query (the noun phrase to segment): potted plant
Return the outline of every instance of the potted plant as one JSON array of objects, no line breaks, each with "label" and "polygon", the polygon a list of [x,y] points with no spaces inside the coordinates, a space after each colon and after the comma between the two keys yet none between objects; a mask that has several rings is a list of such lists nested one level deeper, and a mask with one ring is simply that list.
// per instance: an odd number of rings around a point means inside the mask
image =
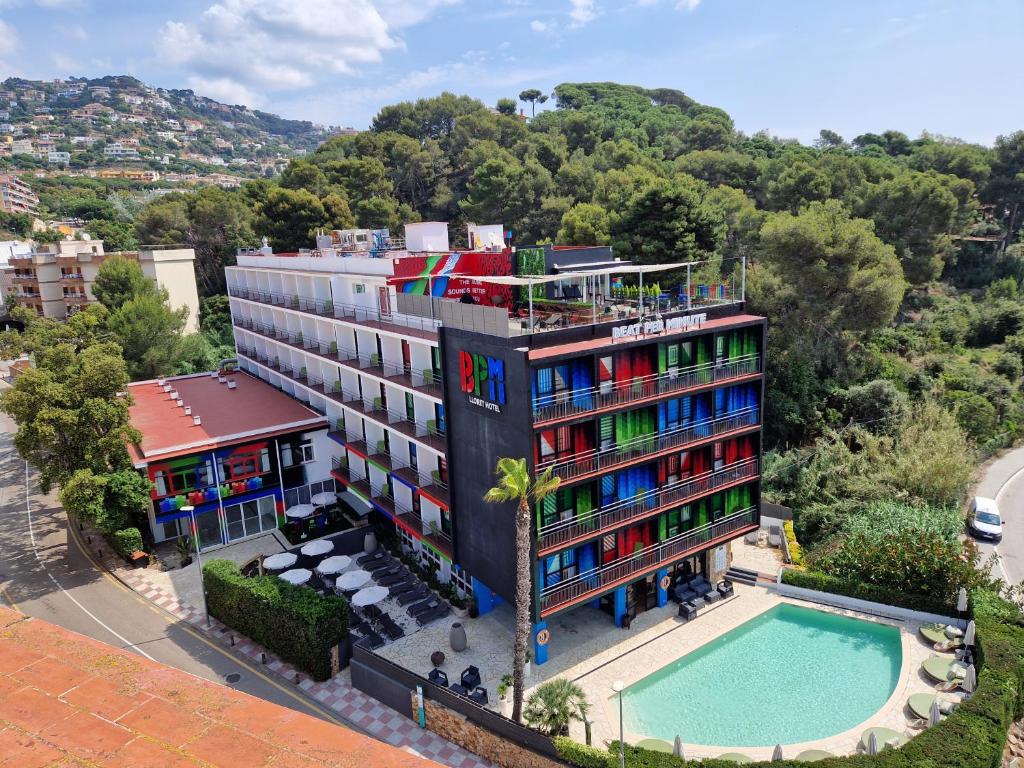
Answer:
[{"label": "potted plant", "polygon": [[329,351],[331,355],[337,355],[338,351],[338,345],[336,341],[331,341],[329,345]]},{"label": "potted plant", "polygon": [[570,723],[575,720],[585,722],[589,711],[589,705],[584,692],[576,683],[564,678],[555,678],[540,685],[527,701],[524,716],[527,724],[540,732],[551,736],[568,735]]},{"label": "potted plant", "polygon": [[333,304],[333,300],[328,299],[323,302],[323,310],[324,314],[328,314],[329,315],[333,314],[334,309]]},{"label": "potted plant", "polygon": [[192,561],[192,556],[193,542],[191,536],[187,535],[179,538],[176,543],[177,552],[179,556],[181,569],[187,567]]},{"label": "potted plant", "polygon": [[275,355],[274,359],[274,363],[273,367],[276,368],[280,368],[280,361],[279,356]]},{"label": "potted plant", "polygon": [[525,662],[523,670],[523,674],[524,678],[528,679],[531,677],[532,669],[532,652],[527,648],[525,656]]},{"label": "potted plant", "polygon": [[339,379],[334,382],[333,387],[333,391],[336,393],[340,393],[342,390],[342,383],[340,379]]},{"label": "potted plant", "polygon": [[511,673],[506,673],[500,680],[497,686],[497,693],[500,701],[505,702],[508,700],[508,693],[512,685],[513,680]]},{"label": "potted plant", "polygon": [[291,306],[294,308],[298,308],[300,305],[300,301],[298,295],[293,295],[291,299]]}]

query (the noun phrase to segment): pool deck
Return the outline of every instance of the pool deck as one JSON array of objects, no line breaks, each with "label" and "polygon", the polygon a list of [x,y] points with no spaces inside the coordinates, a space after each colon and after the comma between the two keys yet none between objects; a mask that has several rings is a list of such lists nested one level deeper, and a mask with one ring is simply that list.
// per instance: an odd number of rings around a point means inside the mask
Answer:
[{"label": "pool deck", "polygon": [[[618,700],[612,689],[613,682],[620,681],[628,687],[705,644],[783,602],[893,626],[900,629],[903,655],[900,678],[890,698],[876,714],[847,731],[825,738],[783,746],[784,757],[790,758],[807,749],[823,749],[838,755],[855,754],[861,735],[867,727],[881,726],[913,736],[908,726],[912,718],[906,707],[907,698],[916,693],[936,693],[933,685],[920,670],[921,664],[934,652],[918,635],[918,623],[900,622],[780,597],[761,588],[736,585],[736,596],[704,610],[692,623],[680,624],[674,617],[674,611],[642,634],[650,633],[650,638],[606,663],[571,670],[569,674],[584,688],[591,706],[593,740],[596,745],[618,739]],[[756,760],[771,759],[774,745],[748,747],[683,744],[687,758],[713,757],[726,752],[741,752]],[[764,674],[775,676],[784,686],[786,671],[782,666],[775,669],[766,669]],[[626,743],[637,743],[648,735],[626,732]],[[571,735],[582,742],[584,735],[582,725],[574,723]],[[941,698],[958,702],[963,695],[945,692]]]}]

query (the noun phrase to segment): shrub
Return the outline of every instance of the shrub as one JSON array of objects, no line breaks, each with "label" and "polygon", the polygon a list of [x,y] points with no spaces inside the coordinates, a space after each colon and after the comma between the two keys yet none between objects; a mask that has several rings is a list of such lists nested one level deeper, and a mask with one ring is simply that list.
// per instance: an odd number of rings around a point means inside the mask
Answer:
[{"label": "shrub", "polygon": [[331,650],[347,636],[347,605],[341,598],[334,596],[324,597],[308,587],[295,586],[273,576],[244,577],[234,563],[224,560],[214,560],[204,565],[203,571],[210,613],[224,623],[257,642],[319,681],[331,677]]},{"label": "shrub", "polygon": [[610,768],[618,763],[613,761],[610,753],[599,748],[583,745],[565,736],[554,736],[552,741],[558,754],[563,760],[571,765],[581,768]]},{"label": "shrub", "polygon": [[786,520],[783,524],[784,532],[787,540],[791,560],[793,565],[798,566],[802,566],[804,561],[803,551],[797,540],[792,520]]},{"label": "shrub", "polygon": [[1011,352],[1003,352],[996,360],[993,366],[993,370],[997,373],[1007,378],[1011,381],[1016,381],[1024,372],[1024,365],[1019,355]]},{"label": "shrub", "polygon": [[923,595],[892,590],[884,586],[864,583],[855,580],[845,579],[817,571],[801,571],[785,568],[782,572],[782,582],[792,586],[841,595],[863,600],[897,606],[910,609],[947,615],[955,610],[955,603]]},{"label": "shrub", "polygon": [[127,558],[134,552],[143,550],[144,546],[142,537],[138,528],[131,527],[119,530],[110,535],[110,542],[115,551],[123,557]]},{"label": "shrub", "polygon": [[589,708],[585,694],[579,686],[565,678],[556,678],[541,684],[530,696],[526,703],[524,719],[532,727],[548,735],[567,734],[570,722],[574,720],[585,721]]}]

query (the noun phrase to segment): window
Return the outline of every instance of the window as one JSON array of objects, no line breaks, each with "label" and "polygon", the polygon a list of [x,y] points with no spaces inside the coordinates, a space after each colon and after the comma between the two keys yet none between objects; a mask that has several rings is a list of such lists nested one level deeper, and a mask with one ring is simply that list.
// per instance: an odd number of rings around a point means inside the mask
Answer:
[{"label": "window", "polygon": [[451,573],[451,581],[455,586],[460,596],[464,597],[472,593],[472,580],[470,574],[465,570],[461,568],[457,569],[453,567]]},{"label": "window", "polygon": [[307,438],[295,443],[285,443],[280,446],[281,458],[281,465],[284,468],[315,462],[315,455],[313,447],[313,442],[311,438]]},{"label": "window", "polygon": [[258,450],[245,453],[234,454],[220,459],[221,481],[226,482],[240,480],[261,474],[270,470],[269,450],[265,446]]},{"label": "window", "polygon": [[179,469],[162,469],[155,472],[152,479],[156,487],[156,493],[158,497],[176,495],[213,485],[213,480],[208,461],[201,464]]}]

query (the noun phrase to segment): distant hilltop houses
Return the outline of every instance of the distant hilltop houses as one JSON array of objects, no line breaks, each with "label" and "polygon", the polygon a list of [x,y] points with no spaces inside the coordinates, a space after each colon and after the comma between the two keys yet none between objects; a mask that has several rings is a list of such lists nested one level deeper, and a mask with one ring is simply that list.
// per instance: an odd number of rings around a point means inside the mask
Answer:
[{"label": "distant hilltop houses", "polygon": [[306,154],[332,135],[354,135],[358,130],[285,119],[239,105],[226,105],[187,90],[157,88],[126,76],[112,76],[96,79],[76,78],[32,81],[13,77],[0,82],[0,160],[6,159],[5,170],[46,175],[55,170],[73,175],[91,175],[116,171],[131,179],[139,175],[201,179],[228,175],[239,179],[270,176],[280,172],[291,158]]}]

